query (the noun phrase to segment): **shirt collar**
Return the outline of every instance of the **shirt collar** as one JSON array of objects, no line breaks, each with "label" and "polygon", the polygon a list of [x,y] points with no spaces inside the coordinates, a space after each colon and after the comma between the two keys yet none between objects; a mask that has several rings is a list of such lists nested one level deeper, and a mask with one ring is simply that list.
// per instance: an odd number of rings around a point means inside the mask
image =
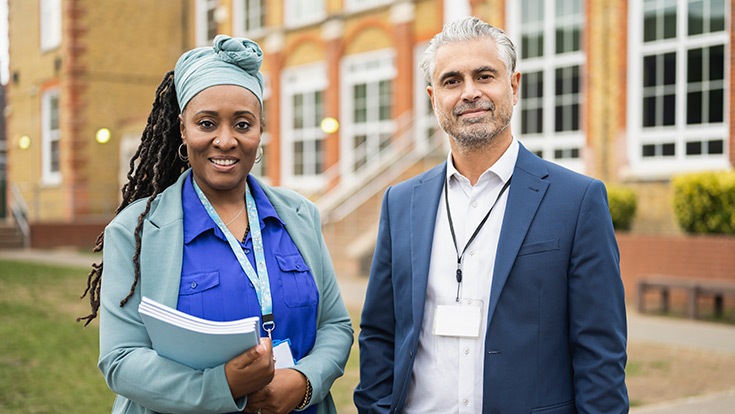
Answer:
[{"label": "shirt collar", "polygon": [[[192,178],[193,174],[189,174],[183,187],[182,194],[182,203],[184,215],[184,243],[188,244],[199,235],[211,229],[213,230],[215,235],[223,240],[226,240],[225,236],[210,217],[196,194],[193,184]],[[285,227],[285,223],[280,219],[275,210],[262,189],[252,176],[248,175],[247,181],[257,208],[261,229],[265,228],[265,219],[269,219],[274,223],[279,223]]]},{"label": "shirt collar", "polygon": [[[504,153],[494,164],[481,174],[478,182],[490,179],[493,175],[499,178],[503,184],[509,180],[513,173],[518,156],[519,148],[519,143],[514,137],[511,143]],[[446,177],[449,182],[453,182],[452,177],[456,180],[465,179],[469,184],[469,180],[460,173],[453,164],[451,149],[447,158],[447,168]]]}]

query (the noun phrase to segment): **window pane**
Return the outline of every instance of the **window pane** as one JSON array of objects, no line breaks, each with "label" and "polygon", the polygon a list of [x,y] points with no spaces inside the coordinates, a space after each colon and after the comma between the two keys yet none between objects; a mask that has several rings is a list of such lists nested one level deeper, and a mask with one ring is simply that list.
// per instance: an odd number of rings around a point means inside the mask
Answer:
[{"label": "window pane", "polygon": [[698,124],[702,123],[702,92],[691,92],[687,94],[687,124]]},{"label": "window pane", "polygon": [[391,113],[391,82],[388,80],[384,80],[379,82],[379,120],[389,120]]},{"label": "window pane", "polygon": [[720,45],[721,46],[715,46],[708,48],[709,54],[709,80],[724,80],[724,46]]},{"label": "window pane", "polygon": [[687,81],[691,83],[692,82],[702,82],[702,49],[693,49],[688,51],[687,68]]},{"label": "window pane", "polygon": [[656,102],[656,97],[643,97],[643,127],[650,127],[655,126]]},{"label": "window pane", "polygon": [[701,155],[702,153],[702,143],[700,142],[687,142],[686,145],[686,155]]},{"label": "window pane", "polygon": [[663,99],[663,125],[668,126],[675,125],[675,95],[665,95]]},{"label": "window pane", "polygon": [[655,145],[649,144],[647,144],[642,146],[642,156],[645,157],[651,157],[655,156],[655,152],[656,148]]},{"label": "window pane", "polygon": [[673,143],[667,143],[662,145],[662,155],[665,156],[674,156],[675,154],[675,144]]},{"label": "window pane", "polygon": [[658,37],[656,36],[657,28],[657,19],[656,15],[655,10],[649,10],[645,12],[644,19],[644,42],[654,41]]},{"label": "window pane", "polygon": [[303,148],[304,144],[303,141],[295,141],[293,144],[293,171],[294,175],[301,176],[299,175],[304,175],[304,159]]},{"label": "window pane", "polygon": [[725,0],[710,0],[710,32],[725,31]]},{"label": "window pane", "polygon": [[717,89],[709,91],[709,114],[708,121],[711,123],[720,123],[724,121],[724,93],[723,89]]},{"label": "window pane", "polygon": [[303,128],[304,124],[303,113],[303,98],[304,98],[303,94],[294,94],[293,97],[293,125],[294,129],[299,129]]},{"label": "window pane", "polygon": [[315,169],[314,174],[320,174],[324,172],[324,160],[323,141],[322,139],[318,139],[314,141],[315,161],[315,166],[314,164]]},{"label": "window pane", "polygon": [[704,1],[690,1],[688,9],[688,34],[691,35],[700,34],[704,32]]},{"label": "window pane", "polygon": [[643,87],[656,86],[656,78],[657,66],[656,55],[650,56],[645,56],[643,60]]},{"label": "window pane", "polygon": [[674,85],[676,82],[676,53],[668,53],[663,55],[664,73],[663,85]]},{"label": "window pane", "polygon": [[319,126],[323,118],[323,110],[324,106],[323,99],[323,91],[317,91],[314,95],[314,121],[313,126]]},{"label": "window pane", "polygon": [[722,140],[712,140],[708,142],[708,154],[712,154],[714,155],[719,154],[723,154],[724,152],[724,141]]},{"label": "window pane", "polygon": [[676,24],[676,5],[668,7],[664,10],[664,34],[663,38],[668,39],[675,38],[677,29]]},{"label": "window pane", "polygon": [[354,123],[365,123],[367,120],[366,95],[366,84],[358,84],[353,86],[354,100]]}]

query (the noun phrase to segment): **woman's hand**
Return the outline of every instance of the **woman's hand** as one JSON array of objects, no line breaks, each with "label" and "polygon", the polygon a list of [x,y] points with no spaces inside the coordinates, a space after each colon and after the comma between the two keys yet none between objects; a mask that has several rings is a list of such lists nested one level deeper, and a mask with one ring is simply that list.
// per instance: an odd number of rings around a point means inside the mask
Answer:
[{"label": "woman's hand", "polygon": [[274,414],[282,414],[289,413],[295,409],[303,400],[306,392],[306,377],[299,371],[292,369],[277,369],[272,381],[265,387],[255,392],[248,395],[245,412],[251,413]]},{"label": "woman's hand", "polygon": [[225,373],[233,398],[237,399],[261,389],[268,385],[274,378],[274,364],[271,339],[266,338],[261,338],[261,343],[229,361],[225,364]]}]

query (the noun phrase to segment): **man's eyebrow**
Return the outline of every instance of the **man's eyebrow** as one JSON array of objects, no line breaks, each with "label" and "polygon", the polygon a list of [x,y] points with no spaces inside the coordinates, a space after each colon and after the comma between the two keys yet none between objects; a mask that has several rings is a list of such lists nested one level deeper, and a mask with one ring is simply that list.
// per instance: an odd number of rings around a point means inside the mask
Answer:
[{"label": "man's eyebrow", "polygon": [[475,69],[473,72],[476,74],[484,72],[490,72],[494,74],[495,74],[499,71],[496,68],[488,66],[485,66]]},{"label": "man's eyebrow", "polygon": [[440,78],[440,83],[442,83],[447,79],[453,77],[461,77],[461,76],[460,72],[456,71],[449,71],[451,72],[444,73]]}]

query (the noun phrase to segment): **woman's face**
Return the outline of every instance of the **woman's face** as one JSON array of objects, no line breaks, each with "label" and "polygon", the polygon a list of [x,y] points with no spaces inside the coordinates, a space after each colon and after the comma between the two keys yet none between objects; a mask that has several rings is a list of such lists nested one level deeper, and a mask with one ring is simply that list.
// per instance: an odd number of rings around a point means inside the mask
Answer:
[{"label": "woman's face", "polygon": [[180,127],[183,142],[186,146],[189,159],[196,182],[205,194],[209,197],[233,191],[244,195],[246,178],[254,163],[261,133],[260,121],[261,111],[260,104],[257,98],[251,91],[237,85],[217,85],[202,90],[189,101],[180,117]]}]

